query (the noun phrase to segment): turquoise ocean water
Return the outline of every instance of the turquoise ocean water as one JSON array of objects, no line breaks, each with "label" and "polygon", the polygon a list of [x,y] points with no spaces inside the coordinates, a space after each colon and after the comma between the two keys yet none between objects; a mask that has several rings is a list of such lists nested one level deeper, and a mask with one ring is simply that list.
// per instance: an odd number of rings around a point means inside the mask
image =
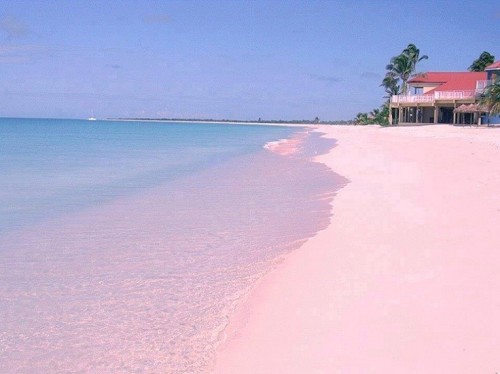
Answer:
[{"label": "turquoise ocean water", "polygon": [[[328,224],[329,203],[340,180],[324,166],[310,161],[311,156],[328,150],[333,144],[304,128],[215,124],[92,121],[36,119],[0,119],[0,362],[5,372],[31,373],[36,372],[107,372],[202,373],[208,371],[215,359],[214,352],[221,339],[231,311],[243,295],[288,252]],[[266,143],[299,135],[304,139],[298,153],[290,156],[276,155],[263,147]]]},{"label": "turquoise ocean water", "polygon": [[213,165],[232,157],[254,151],[267,141],[278,138],[284,138],[292,133],[290,128],[276,127],[234,126],[212,124],[196,125],[190,124],[119,122],[37,119],[0,119],[0,168],[2,175],[0,181],[0,232],[75,209],[79,209],[162,183]]}]

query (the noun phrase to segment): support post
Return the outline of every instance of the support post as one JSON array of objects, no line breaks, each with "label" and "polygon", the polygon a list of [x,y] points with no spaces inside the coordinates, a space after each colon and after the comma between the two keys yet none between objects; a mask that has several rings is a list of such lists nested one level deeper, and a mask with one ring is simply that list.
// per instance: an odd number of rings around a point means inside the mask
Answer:
[{"label": "support post", "polygon": [[457,124],[456,123],[456,111],[455,113],[456,106],[456,102],[454,99],[454,103],[453,116],[453,125]]}]

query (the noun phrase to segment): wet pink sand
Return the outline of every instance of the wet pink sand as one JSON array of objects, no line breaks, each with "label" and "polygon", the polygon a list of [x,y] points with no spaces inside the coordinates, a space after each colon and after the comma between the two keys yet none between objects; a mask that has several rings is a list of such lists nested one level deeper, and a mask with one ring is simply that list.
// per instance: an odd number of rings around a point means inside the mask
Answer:
[{"label": "wet pink sand", "polygon": [[224,344],[219,347],[215,373],[494,373],[500,371],[500,129],[439,126],[395,128],[332,126],[320,128],[327,136],[338,140],[337,146],[319,160],[350,180],[332,202],[333,215],[329,226],[288,256],[284,263],[268,275],[232,315]]},{"label": "wet pink sand", "polygon": [[274,153],[278,154],[282,156],[288,156],[293,154],[299,151],[301,144],[307,136],[307,132],[299,133],[288,139],[282,139],[274,142],[270,142],[266,144],[265,148]]}]

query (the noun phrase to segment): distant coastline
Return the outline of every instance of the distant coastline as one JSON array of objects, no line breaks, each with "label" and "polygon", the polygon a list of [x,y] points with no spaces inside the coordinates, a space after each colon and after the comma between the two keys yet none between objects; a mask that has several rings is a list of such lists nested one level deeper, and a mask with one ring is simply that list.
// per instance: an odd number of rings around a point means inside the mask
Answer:
[{"label": "distant coastline", "polygon": [[141,121],[164,122],[175,122],[198,123],[217,123],[240,124],[256,124],[295,125],[344,125],[355,124],[352,120],[322,121],[318,119],[312,120],[266,120],[262,119],[254,120],[221,119],[210,119],[188,118],[139,118],[117,117],[115,118],[108,118],[105,120],[118,121]]}]

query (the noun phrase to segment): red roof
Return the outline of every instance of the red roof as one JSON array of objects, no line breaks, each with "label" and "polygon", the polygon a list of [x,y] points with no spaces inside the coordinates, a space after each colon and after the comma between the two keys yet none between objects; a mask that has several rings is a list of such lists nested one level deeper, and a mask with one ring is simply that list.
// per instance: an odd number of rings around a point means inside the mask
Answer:
[{"label": "red roof", "polygon": [[484,69],[486,70],[495,70],[500,69],[500,61],[496,61],[498,62],[494,62],[493,64],[489,65]]},{"label": "red roof", "polygon": [[426,94],[432,93],[436,91],[475,90],[476,88],[476,82],[479,80],[486,80],[488,75],[484,72],[428,72],[412,78],[407,82],[413,84],[419,83],[428,84],[439,84],[439,86],[428,92]]}]

